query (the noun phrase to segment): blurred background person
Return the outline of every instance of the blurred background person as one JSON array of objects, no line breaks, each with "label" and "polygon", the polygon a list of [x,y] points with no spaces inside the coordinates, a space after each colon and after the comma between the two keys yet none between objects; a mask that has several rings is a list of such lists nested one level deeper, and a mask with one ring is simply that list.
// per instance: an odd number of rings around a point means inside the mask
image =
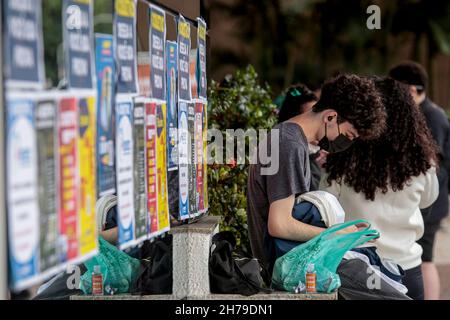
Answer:
[{"label": "blurred background person", "polygon": [[448,193],[450,158],[450,143],[449,138],[450,132],[450,128],[447,116],[442,108],[433,103],[427,95],[428,74],[420,64],[412,61],[406,61],[394,67],[389,71],[389,75],[396,80],[408,85],[409,91],[415,103],[423,113],[427,124],[438,147],[438,155],[439,167],[437,172],[439,183],[439,196],[435,203],[429,208],[422,210],[425,227],[424,236],[417,242],[422,246],[423,250],[422,260],[423,260],[422,268],[425,288],[425,299],[430,300],[436,300],[440,298],[440,283],[439,274],[433,260],[433,252],[436,234],[440,227],[442,221],[448,214],[449,202],[448,197]]}]

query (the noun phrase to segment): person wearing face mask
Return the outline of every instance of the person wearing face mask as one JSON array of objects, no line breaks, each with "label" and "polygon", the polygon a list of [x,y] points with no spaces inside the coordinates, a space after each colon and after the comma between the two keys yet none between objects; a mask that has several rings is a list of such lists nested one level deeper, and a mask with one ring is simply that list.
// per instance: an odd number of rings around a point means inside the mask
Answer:
[{"label": "person wearing face mask", "polygon": [[[267,138],[260,141],[258,150],[265,149],[268,155],[278,150],[278,157],[270,155],[279,162],[267,164],[258,154],[256,163],[250,165],[247,187],[247,217],[250,245],[254,255],[271,275],[276,257],[274,243],[275,238],[302,242],[308,241],[325,229],[303,223],[293,218],[292,213],[296,197],[309,191],[310,187],[309,143],[318,146],[330,152],[337,152],[349,147],[354,140],[369,140],[379,137],[385,128],[386,114],[379,94],[372,81],[353,75],[341,75],[326,82],[323,87],[321,97],[311,110],[294,117],[275,126],[272,130],[278,133],[272,142],[272,134],[268,134]],[[341,232],[356,232],[358,227],[351,227]],[[273,165],[278,169],[270,172],[264,170]]]},{"label": "person wearing face mask", "polygon": [[[429,208],[437,198],[439,193],[439,185],[436,172],[437,156],[437,148],[430,131],[427,127],[425,119],[419,108],[415,106],[406,86],[390,78],[373,80],[382,95],[387,114],[387,129],[379,138],[369,141],[358,140],[346,151],[339,153],[330,153],[324,166],[325,171],[319,188],[335,195],[346,213],[346,220],[365,219],[371,222],[373,228],[381,233],[375,244],[377,254],[382,258],[391,260],[402,267],[404,271],[403,283],[408,289],[407,295],[415,300],[424,300],[424,286],[422,278],[421,263],[422,248],[417,242],[424,234],[424,223],[420,209]],[[346,141],[342,140],[341,146],[347,145]]]}]

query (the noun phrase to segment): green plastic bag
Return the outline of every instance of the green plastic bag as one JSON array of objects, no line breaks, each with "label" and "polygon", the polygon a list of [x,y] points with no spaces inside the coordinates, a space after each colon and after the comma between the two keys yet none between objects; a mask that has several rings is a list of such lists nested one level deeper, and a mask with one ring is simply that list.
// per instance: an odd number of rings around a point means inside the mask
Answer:
[{"label": "green plastic bag", "polygon": [[135,284],[140,271],[140,261],[131,257],[125,253],[119,250],[101,237],[99,237],[99,253],[95,256],[84,263],[87,269],[81,278],[80,289],[86,294],[92,294],[92,273],[95,265],[100,265],[101,272],[103,276],[103,288],[109,285],[113,289],[117,290],[116,293],[128,293]]},{"label": "green plastic bag", "polygon": [[[274,267],[272,279],[272,287],[283,291],[294,292],[300,281],[305,284],[306,271],[309,264],[314,263],[316,274],[316,288],[317,292],[330,293],[336,290],[340,287],[340,279],[336,272],[338,266],[347,251],[379,237],[379,231],[370,228],[370,223],[366,220],[353,220],[345,223],[334,225],[324,231],[309,241],[294,248],[276,260]],[[337,232],[350,226],[362,223],[368,224],[368,228],[353,233],[343,234],[337,234]]]}]

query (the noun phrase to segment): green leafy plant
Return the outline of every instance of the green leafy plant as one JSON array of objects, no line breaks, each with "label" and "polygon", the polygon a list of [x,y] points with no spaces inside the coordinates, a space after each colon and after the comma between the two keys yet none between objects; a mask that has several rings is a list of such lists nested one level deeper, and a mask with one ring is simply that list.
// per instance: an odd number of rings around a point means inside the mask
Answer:
[{"label": "green leafy plant", "polygon": [[[224,136],[227,129],[269,129],[276,124],[276,107],[271,100],[270,87],[266,84],[261,86],[258,82],[258,76],[251,65],[242,70],[238,70],[234,76],[228,76],[220,83],[212,82],[209,91],[208,120],[210,128],[214,128],[222,131]],[[237,247],[245,253],[250,253],[248,234],[246,210],[247,205],[246,198],[249,156],[247,153],[245,164],[236,164],[236,155],[231,159],[227,159],[226,164],[213,164],[208,167],[208,186],[210,214],[222,216],[220,229],[234,232],[237,242]],[[226,154],[224,149],[222,154]]]}]

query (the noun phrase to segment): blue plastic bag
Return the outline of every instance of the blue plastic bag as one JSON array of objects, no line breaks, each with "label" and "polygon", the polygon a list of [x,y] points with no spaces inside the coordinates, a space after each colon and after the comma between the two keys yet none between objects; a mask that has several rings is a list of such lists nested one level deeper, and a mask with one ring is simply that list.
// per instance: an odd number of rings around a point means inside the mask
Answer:
[{"label": "blue plastic bag", "polygon": [[81,278],[80,289],[86,294],[92,294],[92,273],[95,265],[100,265],[101,272],[103,276],[103,288],[109,285],[113,289],[117,290],[116,293],[129,293],[132,288],[135,284],[140,272],[140,261],[131,257],[125,253],[119,250],[101,237],[99,237],[99,253],[95,256],[84,263],[87,269]]},{"label": "blue plastic bag", "polygon": [[[306,271],[309,264],[314,263],[316,274],[316,286],[317,292],[330,293],[336,290],[340,287],[340,279],[336,272],[337,268],[346,252],[369,241],[379,237],[379,231],[370,228],[370,223],[366,220],[355,220],[330,227],[309,241],[294,248],[276,260],[274,267],[272,278],[272,287],[284,291],[295,292],[295,288],[299,285],[299,282],[305,283]],[[368,228],[353,233],[343,234],[337,234],[337,232],[350,226],[361,224],[362,223],[368,224]]]}]

